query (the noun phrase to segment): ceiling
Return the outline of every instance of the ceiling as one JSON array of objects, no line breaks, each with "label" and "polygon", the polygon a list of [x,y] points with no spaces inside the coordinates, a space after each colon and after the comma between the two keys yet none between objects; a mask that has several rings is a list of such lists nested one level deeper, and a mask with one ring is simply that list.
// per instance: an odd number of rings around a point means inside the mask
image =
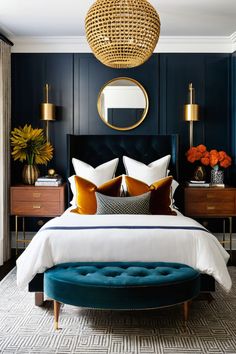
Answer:
[{"label": "ceiling", "polygon": [[[89,7],[93,4],[94,0],[0,0],[0,28],[2,32],[10,38],[20,37],[45,36],[85,36],[84,23],[85,17]],[[161,36],[229,36],[236,32],[236,0],[149,0],[159,13],[162,25],[161,28]]]}]

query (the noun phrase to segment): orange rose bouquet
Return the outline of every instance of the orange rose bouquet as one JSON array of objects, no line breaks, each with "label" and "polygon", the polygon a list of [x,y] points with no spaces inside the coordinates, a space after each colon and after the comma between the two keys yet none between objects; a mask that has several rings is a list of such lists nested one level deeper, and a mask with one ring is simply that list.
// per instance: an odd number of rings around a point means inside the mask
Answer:
[{"label": "orange rose bouquet", "polygon": [[190,163],[194,163],[195,161],[199,161],[204,165],[206,166],[209,165],[209,153],[207,150],[205,145],[201,144],[195,147],[191,147],[187,152],[186,155],[187,159]]},{"label": "orange rose bouquet", "polygon": [[218,151],[214,149],[209,151],[209,165],[216,170],[220,169],[218,168],[220,167],[227,168],[232,164],[232,160],[231,157],[226,154],[226,152],[222,151]]},{"label": "orange rose bouquet", "polygon": [[208,166],[208,165],[214,169],[215,170],[219,170],[220,167],[226,168],[230,166],[232,164],[232,160],[230,156],[224,151],[218,151],[214,149],[207,151],[207,149],[205,145],[201,144],[195,147],[191,147],[187,152],[186,155],[187,159],[190,163],[194,163],[196,161],[200,161],[204,166]]}]

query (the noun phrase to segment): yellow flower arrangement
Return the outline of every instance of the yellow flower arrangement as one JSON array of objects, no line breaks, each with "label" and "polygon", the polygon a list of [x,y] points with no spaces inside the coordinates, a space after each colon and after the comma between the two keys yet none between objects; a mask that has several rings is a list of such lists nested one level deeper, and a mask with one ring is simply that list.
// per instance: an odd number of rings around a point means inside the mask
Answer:
[{"label": "yellow flower arrangement", "polygon": [[13,147],[12,154],[14,160],[18,160],[22,163],[25,159],[28,165],[41,164],[45,164],[52,159],[53,155],[53,148],[51,144],[46,141],[44,134],[43,129],[35,129],[30,125],[26,125],[23,127],[15,128],[11,132],[11,146]]}]

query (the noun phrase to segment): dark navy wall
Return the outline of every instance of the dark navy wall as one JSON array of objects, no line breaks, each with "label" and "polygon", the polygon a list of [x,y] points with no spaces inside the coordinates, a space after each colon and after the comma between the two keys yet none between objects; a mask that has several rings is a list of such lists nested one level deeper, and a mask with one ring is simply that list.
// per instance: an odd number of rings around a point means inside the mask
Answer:
[{"label": "dark navy wall", "polygon": [[[196,103],[200,104],[200,121],[194,123],[194,145],[202,143],[207,145],[208,149],[224,149],[231,155],[231,141],[230,132],[231,128],[230,99],[230,60],[231,56],[228,54],[160,54],[160,133],[165,134],[176,133],[180,134],[180,171],[184,171],[184,174],[190,172],[193,166],[187,163],[184,154],[189,146],[189,123],[183,120],[183,107],[188,98],[188,85],[191,81],[195,89]],[[185,175],[182,179],[186,179]]]},{"label": "dark navy wall", "polygon": [[[73,84],[74,80],[73,73],[73,67],[74,63],[73,54],[12,54],[12,127],[31,123],[33,127],[44,127],[43,123],[40,119],[40,103],[44,102],[44,84],[49,83],[52,88],[49,94],[49,101],[56,105],[56,122],[49,122],[50,136],[52,142],[55,149],[54,159],[50,164],[51,168],[55,166],[58,171],[64,175],[66,170],[66,133],[73,133],[74,119],[74,102],[73,95],[74,91]],[[12,165],[12,182],[21,182],[21,177],[19,173],[22,169],[22,164],[14,162]],[[45,172],[45,168],[39,166],[42,173]]]},{"label": "dark navy wall", "polygon": [[156,134],[158,131],[158,114],[159,104],[158,100],[159,90],[159,57],[155,54],[145,63],[139,67],[131,69],[113,69],[102,65],[92,54],[76,54],[74,60],[75,74],[74,78],[75,82],[74,100],[75,106],[75,119],[74,132],[77,134],[120,134],[119,131],[112,129],[105,125],[99,117],[97,110],[97,97],[102,86],[108,81],[114,78],[124,76],[133,78],[140,82],[146,90],[149,98],[149,111],[147,117],[142,124],[132,131],[122,132],[124,134]]},{"label": "dark navy wall", "polygon": [[[232,82],[231,91],[231,103],[232,101],[231,109],[232,107],[231,116],[231,124],[232,130],[231,130],[232,150],[232,156],[234,161],[236,161],[236,53],[235,51],[232,55],[231,66],[231,84]],[[233,178],[234,177],[236,177],[236,166],[234,165],[231,169]]]},{"label": "dark navy wall", "polygon": [[[53,87],[49,100],[57,105],[57,121],[50,124],[51,140],[55,148],[55,156],[50,166],[56,168],[59,173],[66,176],[66,133],[85,134],[119,134],[117,130],[112,130],[103,123],[98,116],[96,105],[98,93],[102,85],[110,79],[121,76],[131,77],[139,81],[147,91],[150,102],[150,108],[146,119],[140,126],[133,130],[126,132],[126,134],[167,134],[176,133],[180,134],[181,149],[180,154],[180,160],[183,167],[182,179],[186,179],[185,172],[186,164],[184,154],[188,146],[188,123],[183,121],[183,105],[187,103],[189,82],[193,82],[196,92],[196,101],[201,107],[201,121],[194,124],[194,144],[205,143],[210,148],[224,149],[231,154],[235,150],[231,130],[232,126],[230,106],[231,91],[230,85],[233,63],[235,68],[236,55],[233,59],[230,54],[155,54],[144,64],[137,68],[126,70],[111,69],[97,61],[92,54],[12,54],[12,127],[32,123],[34,127],[42,126],[39,114],[39,106],[43,99],[43,88],[45,83],[49,83]],[[13,182],[20,181],[18,165],[13,163]]]}]

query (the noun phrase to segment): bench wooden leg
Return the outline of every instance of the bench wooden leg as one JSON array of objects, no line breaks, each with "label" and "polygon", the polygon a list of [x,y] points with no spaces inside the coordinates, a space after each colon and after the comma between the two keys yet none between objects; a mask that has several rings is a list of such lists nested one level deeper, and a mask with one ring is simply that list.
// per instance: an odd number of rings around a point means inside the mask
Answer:
[{"label": "bench wooden leg", "polygon": [[44,302],[44,293],[42,292],[36,292],[35,295],[35,305],[38,306],[43,306]]},{"label": "bench wooden leg", "polygon": [[191,301],[187,301],[183,303],[183,312],[185,324],[187,322],[189,314],[190,302]]},{"label": "bench wooden leg", "polygon": [[60,303],[58,301],[54,300],[54,326],[55,330],[58,330],[59,314],[60,310]]},{"label": "bench wooden leg", "polygon": [[210,302],[214,301],[214,298],[210,292],[208,294],[207,292],[207,297],[208,303],[212,303]]}]

